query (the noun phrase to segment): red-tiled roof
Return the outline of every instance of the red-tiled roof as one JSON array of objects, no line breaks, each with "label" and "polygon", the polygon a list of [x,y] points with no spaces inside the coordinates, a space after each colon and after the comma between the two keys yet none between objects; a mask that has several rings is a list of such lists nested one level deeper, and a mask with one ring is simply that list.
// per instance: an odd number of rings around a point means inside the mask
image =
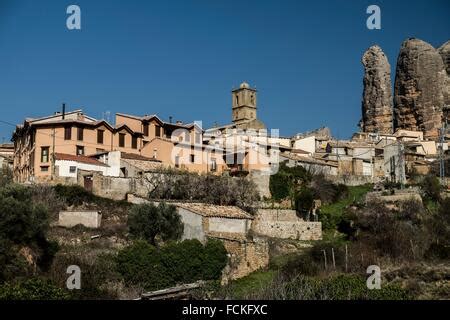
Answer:
[{"label": "red-tiled roof", "polygon": [[174,205],[196,213],[203,216],[210,217],[216,217],[238,219],[253,219],[253,216],[241,209],[235,206],[224,206],[216,205],[201,203],[192,203],[187,202],[183,203],[174,203]]},{"label": "red-tiled roof", "polygon": [[55,159],[57,160],[68,161],[72,161],[89,164],[94,165],[103,166],[107,166],[105,167],[109,166],[101,162],[96,159],[90,157],[79,155],[78,156],[74,155],[67,154],[61,153],[55,153]]},{"label": "red-tiled roof", "polygon": [[134,160],[146,161],[161,162],[160,160],[155,159],[143,156],[142,155],[129,153],[121,152],[121,158],[125,159]]}]

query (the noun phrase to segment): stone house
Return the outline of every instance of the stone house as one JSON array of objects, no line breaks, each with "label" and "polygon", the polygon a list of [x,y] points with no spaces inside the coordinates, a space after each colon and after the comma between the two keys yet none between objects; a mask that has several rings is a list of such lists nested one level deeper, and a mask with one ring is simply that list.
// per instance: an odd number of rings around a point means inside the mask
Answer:
[{"label": "stone house", "polygon": [[250,236],[249,232],[252,226],[253,216],[237,207],[231,206],[222,206],[200,203],[175,203],[184,225],[183,239],[197,239],[203,242],[208,238],[220,239],[224,244],[229,256],[229,263],[223,274],[222,282],[226,283],[227,281],[243,277],[259,269],[267,266],[269,262],[269,254],[268,243],[264,239]]}]

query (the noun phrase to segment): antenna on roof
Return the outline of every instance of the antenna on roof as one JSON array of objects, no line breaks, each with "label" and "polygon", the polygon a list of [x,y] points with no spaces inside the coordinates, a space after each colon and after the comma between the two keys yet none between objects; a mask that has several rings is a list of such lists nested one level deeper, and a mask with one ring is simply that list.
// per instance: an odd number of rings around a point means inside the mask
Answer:
[{"label": "antenna on roof", "polygon": [[172,123],[172,116],[169,116],[169,123]]}]

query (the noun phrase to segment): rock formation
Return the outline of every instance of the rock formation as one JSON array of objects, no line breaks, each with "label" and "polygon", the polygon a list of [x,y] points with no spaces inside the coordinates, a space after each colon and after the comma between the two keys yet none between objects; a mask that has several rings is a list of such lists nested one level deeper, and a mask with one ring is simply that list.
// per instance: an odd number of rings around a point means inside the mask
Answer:
[{"label": "rock formation", "polygon": [[439,136],[439,128],[441,127],[443,114],[442,110],[444,103],[444,88],[447,76],[441,56],[437,50],[429,44],[421,40],[412,38],[404,41],[401,47],[397,62],[395,84],[394,107],[394,129],[401,128],[411,130],[423,131],[425,138],[437,140]]},{"label": "rock formation", "polygon": [[392,97],[390,71],[390,65],[386,56],[379,46],[371,46],[364,54],[362,60],[365,70],[364,78],[363,82],[364,86],[362,105],[362,119],[361,128],[363,132],[392,133],[393,128],[392,105]]}]

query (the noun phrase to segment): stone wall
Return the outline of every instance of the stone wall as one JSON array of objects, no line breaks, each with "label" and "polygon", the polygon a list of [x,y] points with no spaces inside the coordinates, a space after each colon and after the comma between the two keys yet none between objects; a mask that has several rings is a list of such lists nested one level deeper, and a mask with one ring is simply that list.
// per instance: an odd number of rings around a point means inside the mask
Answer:
[{"label": "stone wall", "polygon": [[249,174],[248,178],[253,181],[256,185],[257,187],[257,191],[258,191],[261,198],[266,197],[270,199],[271,195],[269,187],[270,180],[270,176],[267,172],[263,172],[255,170],[254,170],[249,173]]},{"label": "stone wall", "polygon": [[59,214],[59,218],[58,225],[64,227],[73,227],[80,224],[88,228],[99,228],[101,224],[101,220],[102,216],[100,212],[96,211],[60,211]]},{"label": "stone wall", "polygon": [[228,281],[244,277],[253,272],[268,266],[269,262],[269,246],[267,241],[262,238],[254,237],[252,241],[240,241],[236,240],[222,239],[229,256],[229,262],[223,271],[222,276],[222,284],[226,284]]},{"label": "stone wall", "polygon": [[305,221],[297,216],[295,210],[271,209],[258,209],[252,224],[252,230],[258,235],[284,239],[309,240],[318,240],[322,239],[322,229],[321,222],[313,222]]}]

